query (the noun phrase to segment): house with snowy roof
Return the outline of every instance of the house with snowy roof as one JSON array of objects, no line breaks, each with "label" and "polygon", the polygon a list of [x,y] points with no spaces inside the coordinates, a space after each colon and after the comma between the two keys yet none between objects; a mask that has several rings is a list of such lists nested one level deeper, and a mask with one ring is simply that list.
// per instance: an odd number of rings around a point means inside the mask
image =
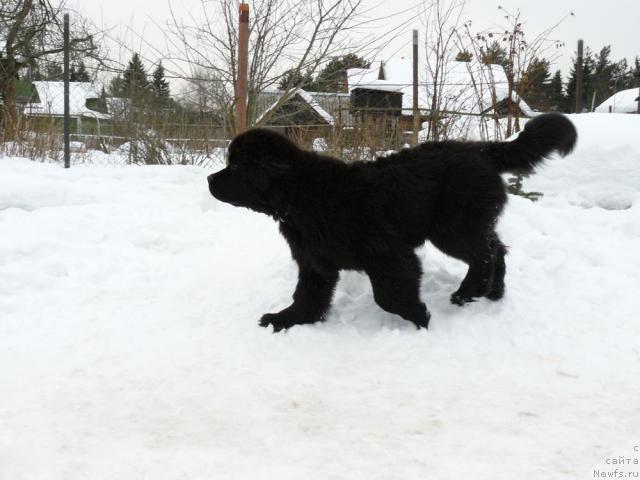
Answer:
[{"label": "house with snowy roof", "polygon": [[284,91],[275,90],[262,92],[259,96],[256,109],[259,113],[256,120],[256,124],[263,125],[278,131],[290,137],[299,139],[323,136],[333,129],[353,125],[353,119],[349,111],[350,97],[348,93],[320,92],[310,92],[299,88],[288,94],[283,100]]},{"label": "house with snowy roof", "polygon": [[[71,132],[80,135],[99,135],[107,133],[111,127],[111,117],[100,95],[91,83],[85,82],[71,82],[69,98],[71,123]],[[64,117],[64,82],[58,81],[34,81],[35,95],[24,108],[24,113],[30,120],[32,126],[35,130],[57,128],[62,124]]]},{"label": "house with snowy roof", "polygon": [[[437,109],[442,117],[463,116],[476,117],[485,116],[498,117],[505,116],[511,111],[522,117],[528,117],[536,115],[526,102],[514,91],[509,92],[509,83],[504,69],[499,65],[487,65],[474,62],[460,62],[456,61],[444,64],[436,82],[431,73],[424,66],[419,69],[418,104],[421,123],[429,120],[435,96]],[[363,69],[348,69],[347,74],[349,91],[352,96],[352,107],[357,118],[365,122],[385,122],[390,129],[398,128],[409,131],[413,124],[413,71],[412,60],[407,58],[394,58],[380,63],[379,68]]]},{"label": "house with snowy roof", "polygon": [[595,109],[595,112],[600,113],[623,113],[638,114],[638,105],[640,101],[640,88],[633,88],[620,91],[616,93],[601,104]]}]

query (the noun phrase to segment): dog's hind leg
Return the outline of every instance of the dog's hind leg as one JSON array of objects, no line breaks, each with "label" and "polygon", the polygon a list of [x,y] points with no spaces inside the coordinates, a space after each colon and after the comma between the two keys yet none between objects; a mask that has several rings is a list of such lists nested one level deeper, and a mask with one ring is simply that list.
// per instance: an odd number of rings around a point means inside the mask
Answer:
[{"label": "dog's hind leg", "polygon": [[494,278],[497,272],[499,279],[495,291],[496,296],[500,291],[500,284],[502,292],[504,288],[504,254],[500,258],[502,266],[495,264],[498,259],[496,238],[495,232],[491,231],[487,233],[472,235],[462,238],[443,238],[436,236],[431,238],[432,243],[443,252],[468,264],[468,270],[466,275],[457,291],[452,294],[450,299],[453,304],[462,305],[473,301],[478,297],[487,296],[494,291]]},{"label": "dog's hind leg", "polygon": [[428,328],[430,318],[430,314],[425,304],[420,301],[419,291],[422,272],[420,262],[414,252],[410,251],[401,256],[378,258],[373,259],[364,271],[369,275],[373,290],[374,299],[381,308],[388,312],[396,314],[415,324],[417,328]]},{"label": "dog's hind leg", "polygon": [[263,315],[259,324],[264,327],[272,325],[275,332],[292,327],[297,324],[309,324],[324,320],[324,316],[329,309],[338,278],[338,271],[330,271],[320,272],[308,267],[299,266],[298,282],[293,297],[293,303],[282,311]]},{"label": "dog's hind leg", "polygon": [[494,262],[494,267],[492,287],[486,297],[491,300],[498,300],[503,298],[505,286],[504,279],[506,271],[505,256],[507,252],[507,249],[504,244],[500,241],[499,237],[495,235],[493,244],[495,257]]}]

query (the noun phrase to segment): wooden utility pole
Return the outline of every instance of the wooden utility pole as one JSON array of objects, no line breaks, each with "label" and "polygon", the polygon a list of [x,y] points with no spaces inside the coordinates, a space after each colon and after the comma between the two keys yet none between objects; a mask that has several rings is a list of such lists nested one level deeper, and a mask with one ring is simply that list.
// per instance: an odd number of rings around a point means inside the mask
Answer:
[{"label": "wooden utility pole", "polygon": [[68,13],[65,13],[63,19],[63,43],[64,50],[63,57],[64,71],[63,69],[64,92],[64,118],[63,122],[64,128],[63,140],[64,146],[64,168],[70,168],[70,65],[69,67],[70,59],[70,40],[69,25],[70,19]]},{"label": "wooden utility pole", "polygon": [[413,135],[412,142],[414,146],[418,144],[418,135],[420,128],[420,120],[418,91],[419,93],[418,83],[418,30],[413,30]]},{"label": "wooden utility pole", "polygon": [[575,113],[582,113],[582,104],[583,74],[583,52],[584,42],[580,39],[578,42],[578,53],[576,71],[576,94]]},{"label": "wooden utility pole", "polygon": [[237,67],[238,76],[236,86],[236,135],[244,132],[247,128],[247,82],[248,60],[249,17],[249,5],[243,2],[239,8],[239,26],[238,49],[238,69]]}]

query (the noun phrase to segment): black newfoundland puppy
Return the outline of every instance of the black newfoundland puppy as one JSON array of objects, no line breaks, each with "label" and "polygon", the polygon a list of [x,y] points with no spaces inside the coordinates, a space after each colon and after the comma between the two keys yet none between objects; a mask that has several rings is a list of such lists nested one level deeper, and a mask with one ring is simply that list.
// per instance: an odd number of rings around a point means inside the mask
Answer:
[{"label": "black newfoundland puppy", "polygon": [[419,295],[421,264],[414,250],[428,240],[443,252],[468,264],[468,271],[459,288],[451,297],[453,304],[462,305],[478,297],[499,300],[504,294],[505,258],[506,249],[495,232],[496,223],[507,199],[501,172],[532,172],[534,167],[555,150],[564,156],[572,151],[578,137],[573,124],[563,115],[552,113],[538,116],[528,122],[516,140],[509,142],[462,142],[450,141],[425,143],[372,162],[347,163],[330,157],[302,150],[286,138],[272,131],[261,129],[250,130],[236,137],[229,147],[228,167],[208,177],[210,193],[221,201],[267,214],[277,220],[299,269],[293,303],[281,312],[263,315],[260,326],[272,325],[276,332],[300,324],[322,321],[330,305],[340,270],[359,270],[369,275],[375,301],[384,310],[396,314],[420,327],[428,328],[430,314]]}]

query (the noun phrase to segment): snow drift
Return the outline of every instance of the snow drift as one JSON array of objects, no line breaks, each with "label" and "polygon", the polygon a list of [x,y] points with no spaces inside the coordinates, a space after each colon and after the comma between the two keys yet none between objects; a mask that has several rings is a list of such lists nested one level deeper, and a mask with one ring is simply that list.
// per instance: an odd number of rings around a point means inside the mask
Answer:
[{"label": "snow drift", "polygon": [[509,247],[506,296],[501,302],[479,301],[460,309],[447,301],[465,272],[465,266],[427,245],[420,250],[425,272],[421,293],[433,314],[428,333],[376,307],[367,278],[357,273],[343,273],[328,322],[274,335],[256,325],[261,313],[287,306],[297,271],[271,219],[215,202],[206,191],[206,171],[193,167],[80,167],[69,169],[12,158],[0,158],[0,479],[134,478],[173,479],[427,478],[438,479],[593,478],[593,466],[640,443],[640,319],[640,246],[640,115],[574,115],[580,141],[572,156],[551,159],[523,187],[545,193],[538,203],[512,196],[498,230]]}]

